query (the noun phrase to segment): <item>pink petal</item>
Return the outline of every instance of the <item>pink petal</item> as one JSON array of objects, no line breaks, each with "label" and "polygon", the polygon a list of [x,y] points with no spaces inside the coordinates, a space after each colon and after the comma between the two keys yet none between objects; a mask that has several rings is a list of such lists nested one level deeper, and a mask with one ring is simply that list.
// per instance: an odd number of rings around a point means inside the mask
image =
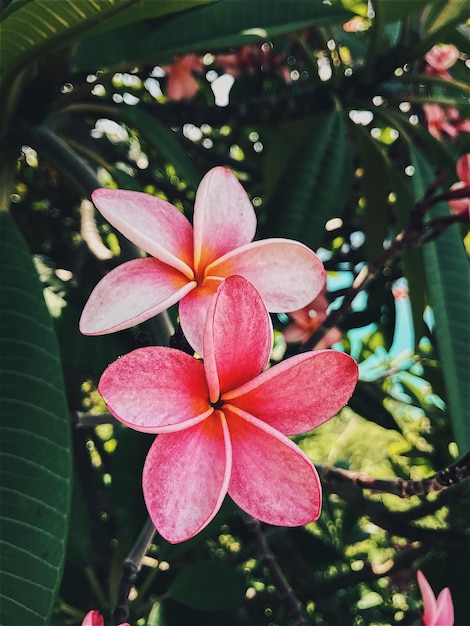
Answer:
[{"label": "pink petal", "polygon": [[435,596],[430,585],[421,570],[417,570],[417,580],[423,600],[424,613],[423,614],[423,622],[424,626],[435,626],[435,621],[437,605]]},{"label": "pink petal", "polygon": [[437,598],[437,608],[435,616],[435,626],[443,625],[448,626],[453,626],[454,622],[454,609],[451,594],[449,588],[445,587],[439,594]]},{"label": "pink petal", "polygon": [[228,490],[231,497],[240,508],[259,520],[270,524],[286,526],[296,526],[305,524],[317,519],[321,511],[321,485],[315,468],[306,455],[291,441],[263,422],[234,408],[224,406],[232,444],[232,472]]},{"label": "pink petal", "polygon": [[460,180],[470,186],[470,153],[464,155],[458,160],[456,170],[457,168],[457,174]]},{"label": "pink petal", "polygon": [[231,463],[231,447],[225,417],[218,411],[208,419],[193,427],[177,433],[159,435],[149,451],[143,470],[143,490],[146,504],[151,518],[160,534],[171,543],[181,542],[194,536],[211,521],[218,511],[226,494],[230,477]]},{"label": "pink petal", "polygon": [[263,420],[282,433],[292,435],[306,432],[320,425],[336,414],[348,401],[355,387],[358,375],[358,368],[354,359],[344,353],[331,350],[324,350],[296,355],[270,368],[246,384],[223,395],[223,400]]},{"label": "pink petal", "polygon": [[202,363],[182,351],[161,347],[147,347],[135,350],[123,356],[108,366],[101,377],[98,388],[112,414],[118,419],[135,430],[157,433],[178,431],[198,423],[213,412],[208,400],[208,390]]},{"label": "pink petal", "polygon": [[269,312],[285,312],[297,310],[305,306],[314,299],[324,287],[326,274],[325,270],[321,261],[309,248],[297,242],[284,239],[269,239],[251,243],[229,253],[216,261],[206,268],[206,275],[224,277],[237,274],[249,280],[259,292]]},{"label": "pink petal", "polygon": [[199,276],[210,262],[233,249],[252,241],[256,228],[256,215],[246,192],[234,174],[229,170],[223,167],[217,167],[210,170],[203,178],[196,193],[193,222],[194,226],[194,266]]},{"label": "pink petal", "polygon": [[178,310],[179,312],[180,323],[184,334],[189,343],[198,354],[203,355],[203,343],[204,327],[210,302],[218,287],[223,279],[205,279],[203,286],[198,286],[189,292],[181,299]]},{"label": "pink petal", "polygon": [[175,206],[161,199],[145,193],[127,190],[97,189],[92,194],[93,202],[108,222],[118,230],[128,239],[154,257],[179,270],[191,280],[195,276],[192,270],[193,256],[192,228],[188,220]]},{"label": "pink petal", "polygon": [[196,283],[189,280],[177,270],[154,258],[139,258],[127,262],[114,268],[96,286],[83,309],[80,321],[80,331],[87,335],[96,335],[114,332],[131,327],[144,321],[167,309],[194,288]]},{"label": "pink petal", "polygon": [[204,331],[204,365],[212,402],[216,402],[220,394],[235,388],[259,374],[268,363],[273,341],[273,332],[269,316],[259,295],[252,285],[240,276],[231,276],[220,285],[210,304]]},{"label": "pink petal", "polygon": [[82,626],[104,626],[104,620],[102,616],[98,610],[92,610],[87,613],[83,619]]}]

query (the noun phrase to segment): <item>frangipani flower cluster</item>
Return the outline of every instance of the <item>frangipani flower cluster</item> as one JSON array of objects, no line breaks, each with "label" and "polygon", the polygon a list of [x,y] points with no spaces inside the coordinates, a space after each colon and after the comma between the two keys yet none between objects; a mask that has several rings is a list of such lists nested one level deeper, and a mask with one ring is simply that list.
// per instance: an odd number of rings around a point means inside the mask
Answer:
[{"label": "frangipani flower cluster", "polygon": [[417,570],[417,580],[423,599],[423,605],[422,626],[453,626],[454,622],[454,609],[451,594],[449,588],[442,589],[437,598],[435,596],[429,583],[421,570]]},{"label": "frangipani flower cluster", "polygon": [[270,319],[260,295],[248,281],[239,276],[230,276],[220,284],[210,303],[203,332],[203,362],[181,351],[159,346],[138,349],[118,359],[105,370],[99,382],[99,389],[112,415],[135,430],[159,434],[148,453],[143,472],[143,491],[149,513],[157,529],[164,538],[174,543],[192,538],[214,518],[227,493],[241,509],[260,520],[274,525],[297,526],[316,520],[321,511],[321,487],[315,467],[309,459],[288,437],[311,430],[333,416],[346,404],[354,389],[357,378],[357,363],[345,353],[328,350],[299,354],[264,371],[271,353],[273,333]]},{"label": "frangipani flower cluster", "polygon": [[203,347],[202,335],[210,299],[224,278],[233,275],[243,276],[256,287],[269,312],[295,311],[310,302],[324,287],[326,274],[322,263],[312,251],[298,242],[280,238],[252,242],[256,229],[256,215],[247,194],[233,173],[221,166],[208,171],[199,185],[195,200],[193,226],[176,207],[163,200],[144,193],[123,190],[97,189],[92,195],[94,203],[106,219],[131,241],[148,253],[152,257],[134,259],[115,268],[100,281],[92,293],[82,313],[79,330],[86,335],[98,335],[125,329],[149,319],[179,301],[179,313],[182,330],[192,347],[201,355]]},{"label": "frangipani flower cluster", "polygon": [[449,200],[450,207],[453,213],[460,215],[466,215],[470,221],[470,153],[464,155],[458,160],[456,170],[457,168],[457,174],[459,178],[459,182],[452,186],[452,190],[459,189],[468,188],[468,193],[467,197],[457,199]]},{"label": "frangipani flower cluster", "polygon": [[425,60],[428,65],[426,68],[426,73],[432,75],[447,79],[453,78],[447,70],[455,64],[459,56],[459,52],[457,48],[450,44],[435,44],[428,52],[425,56]]}]

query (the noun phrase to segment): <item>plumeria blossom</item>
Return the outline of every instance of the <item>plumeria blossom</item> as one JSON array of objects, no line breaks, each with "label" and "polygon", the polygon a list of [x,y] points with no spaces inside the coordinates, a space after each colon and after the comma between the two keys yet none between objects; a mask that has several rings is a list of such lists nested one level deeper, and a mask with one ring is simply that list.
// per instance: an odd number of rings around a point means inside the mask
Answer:
[{"label": "plumeria blossom", "polygon": [[301,308],[320,292],[325,282],[325,270],[319,258],[304,245],[294,241],[278,238],[252,242],[256,228],[256,214],[246,192],[232,172],[224,167],[215,167],[204,176],[196,193],[193,226],[177,208],[164,200],[143,193],[123,190],[101,189],[93,191],[93,201],[106,219],[130,240],[152,257],[134,259],[115,268],[98,283],[85,306],[80,321],[80,331],[87,335],[100,335],[124,329],[143,322],[179,301],[179,313],[182,329],[191,346],[201,355],[203,329],[209,302],[221,281],[231,275],[241,275],[251,282],[260,293],[269,312],[282,312]]},{"label": "plumeria blossom", "polygon": [[457,174],[459,178],[459,182],[452,186],[452,190],[468,187],[469,189],[467,197],[451,200],[448,202],[453,213],[461,215],[466,215],[470,221],[470,153],[464,155],[458,160],[456,170],[457,168]]},{"label": "plumeria blossom", "polygon": [[[95,610],[91,610],[86,614],[81,626],[104,626],[104,620],[102,616],[99,611]],[[130,626],[130,624],[126,622],[121,624],[120,626]]]},{"label": "plumeria blossom", "polygon": [[423,599],[423,605],[424,611],[422,617],[422,622],[423,626],[453,626],[454,622],[454,609],[450,591],[447,587],[442,590],[436,598],[430,585],[421,570],[417,570],[417,580]]},{"label": "plumeria blossom", "polygon": [[166,94],[169,100],[179,101],[177,100],[189,99],[195,96],[199,88],[199,84],[194,75],[202,73],[204,68],[203,64],[199,56],[195,54],[190,54],[186,55],[179,55],[174,58],[174,64],[161,67],[166,72],[167,76]]},{"label": "plumeria blossom", "polygon": [[437,44],[432,47],[425,56],[425,60],[429,66],[426,69],[426,73],[443,78],[450,79],[452,78],[450,74],[447,70],[455,64],[459,56],[459,51],[455,46],[448,44]]},{"label": "plumeria blossom", "polygon": [[463,118],[455,107],[442,107],[436,104],[423,104],[422,108],[425,116],[428,132],[433,136],[440,141],[443,137],[443,132],[452,138],[456,138],[460,132],[470,132],[470,119]]},{"label": "plumeria blossom", "polygon": [[[288,315],[292,321],[283,332],[284,337],[287,343],[305,343],[313,334],[327,317],[327,311],[329,304],[325,296],[326,286],[319,295],[311,302],[306,306],[296,311],[289,312]],[[325,335],[317,344],[314,348],[319,349],[331,347],[333,344],[341,340],[342,334],[338,328],[334,327],[329,330]]]},{"label": "plumeria blossom", "polygon": [[143,493],[150,516],[161,535],[174,544],[194,536],[211,521],[219,509],[227,492],[240,508],[261,521],[275,525],[298,526],[318,519],[321,507],[321,487],[315,467],[309,459],[288,437],[308,431],[328,420],[344,406],[353,392],[357,378],[357,363],[345,353],[328,350],[299,354],[263,371],[268,363],[273,343],[272,325],[260,295],[248,281],[239,276],[231,276],[221,283],[211,300],[204,329],[204,362],[178,350],[157,346],[137,349],[114,362],[104,372],[99,383],[99,390],[112,414],[123,423],[136,430],[159,434],[148,453],[143,470]]}]

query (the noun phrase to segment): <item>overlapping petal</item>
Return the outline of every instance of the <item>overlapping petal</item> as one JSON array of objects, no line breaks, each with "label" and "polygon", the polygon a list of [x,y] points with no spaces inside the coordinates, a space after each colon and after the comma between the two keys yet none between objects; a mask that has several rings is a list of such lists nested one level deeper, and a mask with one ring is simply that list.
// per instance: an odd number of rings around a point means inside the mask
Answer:
[{"label": "overlapping petal", "polygon": [[204,334],[204,364],[212,402],[216,402],[220,394],[239,386],[257,376],[268,364],[273,342],[272,326],[263,301],[252,285],[239,276],[230,276],[221,284],[211,302],[207,316]]},{"label": "overlapping petal", "polygon": [[143,489],[146,505],[152,520],[161,535],[171,543],[175,543],[189,539],[206,526],[219,510],[227,491],[231,469],[231,450],[226,421],[223,413],[217,412],[202,423],[183,431],[158,436],[149,451],[143,470]]},{"label": "overlapping petal", "polygon": [[265,371],[257,377],[236,389],[223,394],[223,400],[261,419],[285,435],[292,435],[306,432],[320,425],[332,417],[346,404],[353,392],[357,381],[358,369],[356,362],[347,354],[330,350],[323,350],[294,356]]},{"label": "overlapping petal", "polygon": [[100,212],[107,220],[111,224],[127,238],[152,256],[179,270],[191,280],[195,276],[192,270],[193,254],[193,241],[191,225],[185,216],[173,205],[161,199],[145,193],[126,190],[115,190],[102,188],[95,190],[92,194],[93,201]]},{"label": "overlapping petal", "polygon": [[195,351],[202,356],[203,352],[203,343],[204,327],[208,309],[212,297],[223,279],[205,279],[203,285],[197,287],[181,299],[179,305],[179,315],[181,327],[186,338]]},{"label": "overlapping petal", "polygon": [[155,347],[147,347],[135,350],[125,355],[110,365],[102,375],[99,384],[99,390],[111,413],[123,423],[139,431],[158,433],[172,432],[184,429],[200,422],[212,413],[213,409],[209,403],[209,396],[203,364],[186,353],[169,348]]},{"label": "overlapping petal", "polygon": [[304,453],[291,441],[263,422],[234,408],[224,407],[229,427],[232,447],[232,471],[228,491],[230,496],[240,508],[259,520],[273,525],[294,526],[306,524],[318,518],[321,510],[321,486],[315,467]]},{"label": "overlapping petal", "polygon": [[103,277],[93,290],[82,312],[80,323],[80,331],[86,335],[99,335],[119,331],[141,323],[172,306],[193,289],[196,285],[195,281],[190,281],[179,271],[151,257],[131,260],[115,268]]},{"label": "overlapping petal", "polygon": [[218,259],[206,268],[206,275],[225,277],[232,275],[242,276],[253,284],[260,294],[268,311],[273,312],[281,312],[297,310],[309,303],[324,287],[326,274],[322,263],[315,253],[301,243],[284,239],[273,238],[250,243],[238,248]]},{"label": "overlapping petal", "polygon": [[210,170],[203,178],[197,190],[194,211],[194,264],[197,274],[201,273],[207,265],[215,259],[236,248],[252,241],[256,230],[256,215],[246,192],[234,174],[225,167],[217,167]]}]

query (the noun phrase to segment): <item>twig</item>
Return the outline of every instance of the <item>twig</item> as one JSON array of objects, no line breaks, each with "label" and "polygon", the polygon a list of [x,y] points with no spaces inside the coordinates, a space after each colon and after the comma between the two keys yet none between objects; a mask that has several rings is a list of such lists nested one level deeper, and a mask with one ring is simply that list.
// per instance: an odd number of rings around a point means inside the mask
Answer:
[{"label": "twig", "polygon": [[123,571],[112,616],[112,622],[113,626],[117,626],[126,621],[129,613],[129,593],[140,571],[143,558],[153,540],[156,530],[150,518],[148,518],[137,540],[123,563]]},{"label": "twig", "polygon": [[322,464],[316,465],[318,472],[323,483],[331,485],[341,483],[353,484],[361,488],[395,495],[401,498],[409,498],[415,495],[426,495],[432,492],[437,492],[454,485],[470,476],[470,452],[459,460],[430,477],[419,480],[410,480],[406,481],[400,478],[386,479],[374,478],[362,473],[345,470]]},{"label": "twig", "polygon": [[269,546],[266,538],[261,529],[259,521],[249,516],[244,516],[245,523],[253,538],[261,559],[267,567],[273,583],[281,600],[286,606],[289,614],[295,621],[295,626],[309,626],[309,622],[305,615],[304,607],[296,595],[279,566]]}]

